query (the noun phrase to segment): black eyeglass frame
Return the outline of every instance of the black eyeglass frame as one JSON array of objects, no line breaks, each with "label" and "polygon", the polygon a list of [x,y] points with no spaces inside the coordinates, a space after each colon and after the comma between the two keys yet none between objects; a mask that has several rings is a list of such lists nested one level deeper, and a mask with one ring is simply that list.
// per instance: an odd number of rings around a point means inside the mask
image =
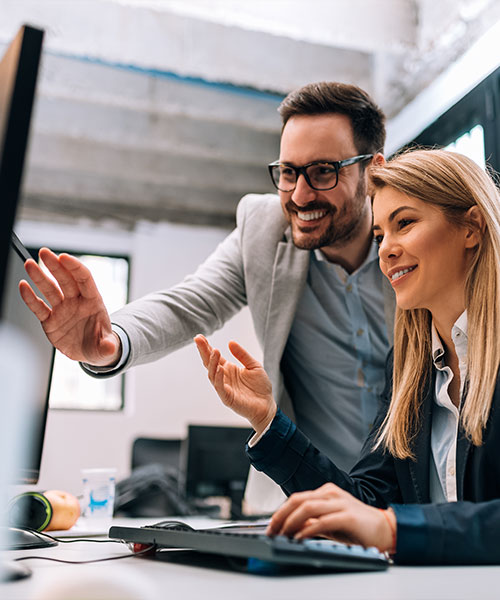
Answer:
[{"label": "black eyeglass frame", "polygon": [[[335,188],[338,183],[338,175],[341,168],[366,160],[373,158],[374,154],[364,154],[338,161],[314,161],[302,166],[294,166],[279,160],[273,162],[268,165],[268,169],[272,182],[276,189],[283,192],[291,192],[295,190],[299,176],[302,174],[310,188],[319,191],[327,191]],[[326,188],[320,188],[313,186],[307,173],[307,169],[314,165],[328,165],[334,168],[336,173],[336,181],[334,185]],[[273,176],[273,168],[282,165],[292,169],[295,171],[296,179],[294,187],[290,189],[284,190],[280,189]]]}]

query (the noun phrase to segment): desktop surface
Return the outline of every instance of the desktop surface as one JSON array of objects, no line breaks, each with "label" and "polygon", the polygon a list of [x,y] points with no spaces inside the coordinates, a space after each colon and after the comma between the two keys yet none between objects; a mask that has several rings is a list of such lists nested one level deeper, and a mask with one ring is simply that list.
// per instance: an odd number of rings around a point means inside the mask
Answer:
[{"label": "desktop surface", "polygon": [[[73,565],[46,561],[32,560],[22,562],[33,570],[32,578],[0,584],[0,598],[7,600],[72,600],[85,589],[87,598],[103,599],[117,597],[127,600],[156,600],[163,598],[189,600],[217,600],[236,597],[240,600],[253,600],[257,598],[283,600],[325,599],[354,600],[451,600],[474,599],[489,600],[498,599],[498,582],[500,578],[500,566],[470,567],[410,567],[392,566],[386,571],[355,573],[324,573],[300,575],[258,576],[229,570],[216,563],[135,557],[123,544],[92,544],[81,542],[38,550],[28,554],[74,561],[128,555],[126,559],[107,562]],[[125,526],[140,526],[149,523],[144,519],[119,519],[118,524]],[[8,553],[9,558],[27,556],[27,552],[13,551]],[[118,586],[122,586],[122,595],[111,596]],[[202,520],[189,520],[190,524],[203,526]],[[95,586],[99,586],[92,597]]]}]

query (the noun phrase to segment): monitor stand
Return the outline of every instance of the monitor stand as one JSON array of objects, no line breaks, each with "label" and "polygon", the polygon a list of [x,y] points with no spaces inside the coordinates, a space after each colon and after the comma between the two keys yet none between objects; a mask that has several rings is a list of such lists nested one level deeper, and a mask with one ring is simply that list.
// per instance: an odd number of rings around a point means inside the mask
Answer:
[{"label": "monitor stand", "polygon": [[245,489],[246,482],[234,481],[230,481],[229,486],[228,494],[231,502],[230,509],[230,516],[231,520],[242,520],[244,517],[242,507]]},{"label": "monitor stand", "polygon": [[12,527],[7,527],[1,532],[0,539],[4,540],[3,550],[16,550],[35,549],[56,546],[57,542],[53,540],[40,536],[37,531]]},{"label": "monitor stand", "polygon": [[[55,546],[57,545],[57,541],[44,538],[35,531],[22,529],[14,527],[2,527],[0,533],[0,538],[7,544],[2,547],[3,551],[21,550],[36,549]],[[11,581],[25,578],[30,576],[32,572],[29,568],[15,561],[8,561],[2,560],[0,563],[0,581]]]}]

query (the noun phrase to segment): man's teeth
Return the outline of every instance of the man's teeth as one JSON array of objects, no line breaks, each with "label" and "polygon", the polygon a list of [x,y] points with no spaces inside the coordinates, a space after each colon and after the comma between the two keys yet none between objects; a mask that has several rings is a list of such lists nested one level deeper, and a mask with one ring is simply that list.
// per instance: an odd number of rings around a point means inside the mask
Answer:
[{"label": "man's teeth", "polygon": [[394,281],[409,272],[415,269],[415,267],[410,267],[405,269],[404,269],[395,273],[391,276],[391,280]]},{"label": "man's teeth", "polygon": [[310,211],[306,212],[297,212],[297,215],[301,220],[306,221],[310,221],[318,219],[323,217],[326,213],[326,211]]}]

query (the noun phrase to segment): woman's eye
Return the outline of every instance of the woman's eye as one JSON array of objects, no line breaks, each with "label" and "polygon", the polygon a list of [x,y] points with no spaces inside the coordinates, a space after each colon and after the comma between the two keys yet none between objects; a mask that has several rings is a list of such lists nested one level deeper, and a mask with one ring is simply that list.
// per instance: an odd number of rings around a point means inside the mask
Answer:
[{"label": "woman's eye", "polygon": [[399,228],[403,228],[409,225],[415,221],[412,219],[402,219],[398,221]]},{"label": "woman's eye", "polygon": [[380,246],[383,240],[383,235],[375,235],[373,239],[375,244],[378,246]]}]

